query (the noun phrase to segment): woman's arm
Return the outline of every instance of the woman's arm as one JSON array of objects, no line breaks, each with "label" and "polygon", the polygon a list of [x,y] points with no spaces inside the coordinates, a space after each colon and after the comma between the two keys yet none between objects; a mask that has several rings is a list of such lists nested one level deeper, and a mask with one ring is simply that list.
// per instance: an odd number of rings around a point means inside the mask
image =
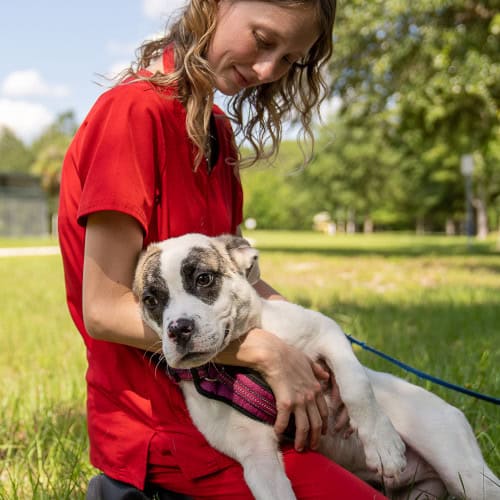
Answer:
[{"label": "woman's arm", "polygon": [[146,350],[157,351],[161,346],[161,342],[157,334],[143,323],[137,301],[132,291],[133,280],[138,257],[142,249],[143,239],[142,228],[134,218],[118,212],[109,211],[91,214],[87,219],[84,259],[83,282],[83,316],[86,328],[90,336],[96,339],[124,344]]}]

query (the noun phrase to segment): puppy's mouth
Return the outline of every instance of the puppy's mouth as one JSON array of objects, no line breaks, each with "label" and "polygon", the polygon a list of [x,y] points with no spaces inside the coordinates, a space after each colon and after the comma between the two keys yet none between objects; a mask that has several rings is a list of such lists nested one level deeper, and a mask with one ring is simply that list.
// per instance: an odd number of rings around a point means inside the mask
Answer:
[{"label": "puppy's mouth", "polygon": [[206,357],[212,354],[211,352],[205,351],[200,351],[198,352],[190,352],[181,357],[181,361],[187,361],[199,358],[200,357]]},{"label": "puppy's mouth", "polygon": [[225,348],[228,342],[228,338],[231,332],[230,323],[227,324],[224,330],[223,339],[220,346],[214,350],[214,349],[202,351],[191,351],[186,353],[180,357],[176,363],[176,366],[180,368],[193,368],[199,366],[208,362],[214,358],[218,353]]},{"label": "puppy's mouth", "polygon": [[194,367],[199,366],[206,363],[215,356],[212,351],[198,351],[196,352],[191,352],[187,353],[178,360],[177,365],[179,367],[185,367],[190,368]]}]

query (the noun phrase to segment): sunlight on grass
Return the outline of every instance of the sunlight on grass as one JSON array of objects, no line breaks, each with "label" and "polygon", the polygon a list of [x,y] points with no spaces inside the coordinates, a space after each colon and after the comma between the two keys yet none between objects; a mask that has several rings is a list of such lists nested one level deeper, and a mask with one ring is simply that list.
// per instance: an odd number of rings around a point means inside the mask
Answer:
[{"label": "sunlight on grass", "polygon": [[60,257],[45,257],[0,258],[0,302],[2,306],[0,340],[0,377],[10,382],[3,385],[0,394],[0,409],[2,416],[0,427],[0,498],[12,499],[41,498],[76,498],[83,496],[83,488],[91,472],[87,459],[87,445],[84,400],[85,395],[84,374],[86,364],[83,346],[70,320],[64,300],[63,279]]}]

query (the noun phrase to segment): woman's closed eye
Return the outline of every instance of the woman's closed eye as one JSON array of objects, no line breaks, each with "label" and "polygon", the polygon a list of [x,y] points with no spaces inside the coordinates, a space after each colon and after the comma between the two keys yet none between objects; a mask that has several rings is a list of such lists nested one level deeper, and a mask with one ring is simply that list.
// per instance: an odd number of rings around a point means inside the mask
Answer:
[{"label": "woman's closed eye", "polygon": [[255,39],[257,48],[260,49],[269,49],[273,48],[274,44],[273,42],[260,33],[256,31],[253,31],[253,35]]},{"label": "woman's closed eye", "polygon": [[[264,35],[256,31],[253,31],[253,35],[255,39],[257,48],[259,50],[269,50],[273,49],[276,45],[276,43],[269,39]],[[302,62],[302,58],[298,58],[288,54],[282,57],[282,61],[289,66],[295,66],[299,68],[303,68],[308,65]]]}]

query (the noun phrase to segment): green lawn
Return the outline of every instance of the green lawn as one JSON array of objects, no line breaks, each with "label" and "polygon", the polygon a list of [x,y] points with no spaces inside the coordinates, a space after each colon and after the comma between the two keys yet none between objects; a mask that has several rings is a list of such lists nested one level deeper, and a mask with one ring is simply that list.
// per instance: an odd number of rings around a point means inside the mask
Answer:
[{"label": "green lawn", "polygon": [[48,237],[49,236],[42,238],[30,237],[16,238],[12,238],[0,237],[0,248],[5,247],[5,248],[18,247],[23,247],[46,246],[57,246],[58,242],[56,238]]},{"label": "green lawn", "polygon": [[[500,258],[495,239],[469,245],[466,239],[433,236],[417,237],[412,235],[332,236],[309,233],[271,232],[246,233],[261,251],[262,275],[288,298],[333,316],[349,333],[411,365],[458,384],[500,397]],[[83,498],[86,483],[92,472],[87,460],[84,407],[84,381],[85,359],[83,345],[73,327],[65,306],[60,256],[0,258],[0,376],[4,382],[0,392],[0,499],[44,499]],[[357,351],[363,362],[373,368],[392,372],[427,387],[464,411],[472,424],[488,462],[496,473],[500,474],[500,411],[498,407],[421,381],[369,353]],[[14,243],[22,246],[55,244],[53,240],[21,240]],[[0,247],[14,245],[10,240],[0,240]]]}]

